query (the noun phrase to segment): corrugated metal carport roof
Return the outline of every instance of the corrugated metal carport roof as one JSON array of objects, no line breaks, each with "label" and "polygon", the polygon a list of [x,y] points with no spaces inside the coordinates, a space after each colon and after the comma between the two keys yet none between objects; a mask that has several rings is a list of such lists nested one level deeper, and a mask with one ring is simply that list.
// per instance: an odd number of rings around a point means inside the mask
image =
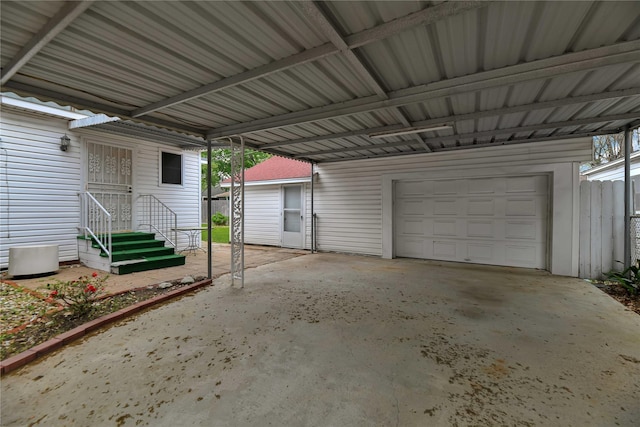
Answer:
[{"label": "corrugated metal carport roof", "polygon": [[[294,158],[319,162],[388,156],[611,133],[640,122],[640,2],[366,2],[199,2],[145,1],[71,2],[1,1],[1,43],[2,89],[201,137],[217,139],[242,134],[250,146]],[[371,133],[418,130],[422,132],[373,139]],[[450,126],[440,130],[423,130],[442,125]]]}]

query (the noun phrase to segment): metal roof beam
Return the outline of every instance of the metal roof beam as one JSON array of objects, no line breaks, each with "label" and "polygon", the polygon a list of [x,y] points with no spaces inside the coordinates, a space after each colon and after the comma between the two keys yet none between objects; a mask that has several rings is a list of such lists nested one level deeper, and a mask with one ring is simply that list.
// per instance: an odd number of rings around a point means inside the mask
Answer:
[{"label": "metal roof beam", "polygon": [[422,102],[432,99],[452,96],[492,88],[509,85],[607,66],[624,63],[640,62],[640,39],[598,48],[548,58],[458,77],[388,93],[389,100],[381,100],[376,96],[356,99],[349,101],[285,114],[210,130],[207,135],[213,138],[279,128],[302,123],[333,118]]},{"label": "metal roof beam", "polygon": [[413,122],[408,126],[394,125],[365,129],[361,129],[339,133],[302,138],[291,140],[263,144],[261,147],[268,148],[301,144],[312,142],[356,136],[382,132],[388,132],[402,129],[406,127],[423,127],[443,123],[447,123],[484,118],[528,111],[545,109],[590,102],[640,95],[640,88],[631,88],[622,90],[593,94],[540,102],[477,112],[443,117]]},{"label": "metal roof beam", "polygon": [[29,40],[2,70],[2,76],[0,79],[0,85],[4,85],[14,76],[17,71],[29,61],[44,47],[90,6],[93,1],[83,1],[79,2],[68,2],[62,6],[60,10]]},{"label": "metal roof beam", "polygon": [[[527,143],[550,141],[562,139],[570,139],[590,137],[611,133],[611,132],[587,132],[579,134],[559,135],[528,139],[521,139],[505,141],[499,141],[468,146],[462,146],[450,147],[437,150],[437,152],[452,151],[467,149],[494,147]],[[370,159],[402,156],[415,154],[415,152],[399,152],[397,153],[386,153],[366,155],[344,158],[325,160],[317,160],[305,159],[306,161],[318,163],[331,163],[349,161]],[[295,159],[299,161],[303,159]]]},{"label": "metal roof beam", "polygon": [[[244,145],[249,148],[261,151],[282,157],[293,159],[295,158],[291,154],[282,152],[277,150],[269,149],[264,149],[262,148],[254,142],[249,141],[245,140]],[[212,148],[217,149],[228,149],[231,145],[227,142],[212,142]]]},{"label": "metal roof beam", "polygon": [[[635,112],[601,117],[571,120],[560,122],[556,122],[522,126],[513,128],[499,129],[462,134],[458,134],[436,137],[427,139],[431,143],[436,143],[464,139],[473,138],[492,137],[498,135],[513,134],[523,132],[532,132],[542,130],[566,127],[579,126],[595,123],[601,123],[622,120],[627,120],[640,118],[640,112]],[[378,144],[349,147],[327,150],[321,150],[313,152],[308,152],[293,157],[300,157],[358,151],[370,149],[384,148],[388,148],[411,145],[414,142],[405,140],[382,144]]]},{"label": "metal roof beam", "polygon": [[[339,53],[340,49],[330,42],[322,45],[293,55],[233,76],[222,79],[148,105],[135,110],[131,113],[131,117],[137,117],[225,89],[309,62]],[[491,2],[477,1],[459,1],[439,4],[349,36],[346,39],[347,50],[368,44],[392,36],[416,25],[428,25],[448,17],[474,9],[488,6]]]},{"label": "metal roof beam", "polygon": [[448,1],[396,19],[360,32],[345,37],[345,40],[351,49],[358,47],[393,36],[417,25],[429,25],[451,16],[460,14],[470,10],[487,7],[496,1],[481,1]]},{"label": "metal roof beam", "polygon": [[200,97],[228,88],[236,86],[278,72],[332,55],[339,52],[337,48],[330,43],[326,43],[317,47],[310,49],[274,62],[219,80],[185,92],[175,96],[156,102],[135,110],[131,113],[132,117],[138,117]]},{"label": "metal roof beam", "polygon": [[[299,2],[300,8],[307,17],[318,25],[321,30],[334,46],[344,55],[355,71],[358,76],[379,96],[384,99],[388,99],[387,93],[372,72],[343,39],[341,35],[334,25],[332,21],[325,13],[318,4],[312,1]],[[404,114],[398,108],[394,108],[391,112],[406,127],[410,126],[410,122]],[[421,144],[426,151],[430,152],[431,150],[424,140],[417,134],[412,137]]]}]

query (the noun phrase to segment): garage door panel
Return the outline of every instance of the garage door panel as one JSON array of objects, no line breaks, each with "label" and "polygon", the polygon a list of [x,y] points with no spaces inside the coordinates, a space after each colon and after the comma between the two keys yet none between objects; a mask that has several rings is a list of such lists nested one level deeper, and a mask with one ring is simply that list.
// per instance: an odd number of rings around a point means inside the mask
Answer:
[{"label": "garage door panel", "polygon": [[543,231],[543,227],[535,221],[511,221],[509,220],[505,222],[505,239],[536,240],[540,241],[544,238]]},{"label": "garage door panel", "polygon": [[487,238],[493,238],[495,234],[494,227],[494,221],[488,220],[468,220],[467,223],[466,237]]},{"label": "garage door panel", "polygon": [[397,202],[401,211],[403,216],[416,215],[421,216],[425,214],[427,202],[425,200],[417,199],[404,199]]},{"label": "garage door panel", "polygon": [[535,198],[511,198],[506,200],[505,216],[530,216],[534,217],[538,211],[538,205]]},{"label": "garage door panel", "polygon": [[535,268],[543,260],[544,250],[540,245],[510,245],[506,245],[505,260],[507,265]]},{"label": "garage door panel", "polygon": [[444,195],[450,195],[465,194],[467,186],[465,181],[461,180],[441,180],[439,181],[430,181],[434,184],[430,193],[437,196]]},{"label": "garage door panel", "polygon": [[547,176],[536,176],[534,177],[511,177],[505,178],[506,186],[506,192],[509,193],[547,193]]},{"label": "garage door panel", "polygon": [[403,219],[400,224],[400,232],[406,236],[415,235],[424,236],[424,220],[420,219]]},{"label": "garage door panel", "polygon": [[400,197],[423,196],[429,193],[430,187],[427,181],[404,181],[397,183],[395,191],[396,191],[396,196]]},{"label": "garage door panel", "polygon": [[455,199],[435,199],[433,202],[433,215],[440,215],[455,216],[458,211],[458,201]]},{"label": "garage door panel", "polygon": [[496,213],[496,204],[494,199],[486,198],[480,199],[469,199],[467,202],[467,214],[477,216],[477,215],[490,216],[494,216]]},{"label": "garage door panel", "polygon": [[468,181],[468,194],[474,195],[475,194],[494,194],[500,191],[500,180],[492,178],[486,178],[484,179],[480,179],[472,180]]},{"label": "garage door panel", "polygon": [[458,258],[459,251],[457,247],[459,245],[454,241],[449,241],[437,240],[432,243],[433,250],[432,252],[434,257],[437,259],[447,259],[454,260]]},{"label": "garage door panel", "polygon": [[397,252],[404,254],[401,256],[412,258],[423,258],[425,253],[424,246],[424,239],[418,238],[405,237],[397,242]]},{"label": "garage door panel", "polygon": [[434,219],[432,222],[432,236],[444,236],[454,237],[458,235],[458,222],[454,219]]},{"label": "garage door panel", "polygon": [[[544,268],[546,264],[547,217],[548,197],[547,176],[529,176],[525,177],[504,177],[431,181],[431,185],[414,181],[407,185],[398,183],[405,193],[395,193],[394,218],[394,243],[397,256],[537,268]],[[452,195],[456,197],[443,197],[444,193]],[[416,195],[424,190],[424,194]]]},{"label": "garage door panel", "polygon": [[495,259],[496,257],[494,252],[495,248],[495,244],[491,243],[467,243],[467,255],[466,260],[481,263],[488,263]]}]

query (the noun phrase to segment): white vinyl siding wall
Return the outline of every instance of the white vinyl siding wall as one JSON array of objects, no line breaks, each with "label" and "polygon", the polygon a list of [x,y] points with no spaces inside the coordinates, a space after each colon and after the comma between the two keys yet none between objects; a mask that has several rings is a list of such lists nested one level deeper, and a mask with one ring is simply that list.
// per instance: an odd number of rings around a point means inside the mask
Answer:
[{"label": "white vinyl siding wall", "polygon": [[[134,210],[137,195],[152,193],[177,213],[179,227],[197,226],[201,225],[200,210],[200,165],[198,152],[183,151],[152,142],[102,133],[90,130],[68,131],[68,120],[4,108],[0,117],[0,269],[8,268],[9,248],[13,246],[59,245],[59,261],[78,261],[77,235],[80,218],[78,193],[83,190],[86,154],[84,146],[85,141],[129,148],[133,150],[133,166]],[[183,154],[183,186],[159,185],[159,158],[161,149]],[[60,151],[60,137],[66,133],[71,140],[69,151]],[[178,235],[180,248],[186,246],[188,238],[184,235]]]},{"label": "white vinyl siding wall", "polygon": [[245,224],[245,243],[261,245],[280,246],[281,242],[281,185],[267,185],[263,186],[245,186],[245,210],[244,214]]},{"label": "white vinyl siding wall", "polygon": [[[82,132],[85,140],[95,143],[117,145],[133,149],[134,169],[133,174],[134,204],[134,212],[138,213],[138,196],[146,194],[152,194],[177,214],[178,227],[201,227],[202,221],[200,214],[200,160],[199,153],[194,151],[182,151],[173,147],[169,147],[148,141],[103,134],[86,130]],[[160,161],[161,151],[165,151],[183,155],[183,185],[164,184],[160,184]],[[178,248],[182,248],[188,245],[188,236],[182,233],[177,233]],[[134,228],[139,231],[148,231],[148,229],[140,229],[138,225],[146,221],[137,214]]]},{"label": "white vinyl siding wall", "polygon": [[[9,248],[15,246],[48,245],[59,245],[59,261],[78,260],[77,240],[79,213],[79,202],[77,193],[81,190],[81,151],[78,136],[67,131],[67,120],[39,116],[34,114],[13,112],[4,107],[0,119],[0,268],[8,268]],[[65,152],[60,150],[60,139],[65,133],[71,138],[69,150]]]},{"label": "white vinyl siding wall", "polygon": [[[276,246],[282,246],[282,184],[266,184],[264,185],[245,185],[245,243],[250,244]],[[301,183],[304,194],[304,248],[311,249],[311,196],[309,183]],[[286,185],[296,185],[292,183]]]},{"label": "white vinyl siding wall", "polygon": [[[346,252],[383,256],[393,256],[393,251],[383,248],[383,243],[392,240],[392,215],[383,211],[392,198],[392,182],[399,179],[489,176],[499,176],[525,174],[556,173],[552,188],[558,193],[553,196],[553,201],[564,203],[571,207],[568,211],[563,207],[555,212],[556,219],[569,226],[568,230],[551,230],[565,234],[565,243],[558,238],[551,243],[551,249],[559,253],[569,246],[567,266],[563,267],[557,261],[551,271],[557,274],[577,275],[578,203],[579,199],[577,170],[579,162],[590,160],[591,154],[591,140],[587,138],[574,139],[457,151],[379,159],[321,164],[317,165],[318,175],[315,186],[315,211],[318,215],[317,230],[317,246],[319,250]],[[571,246],[575,244],[575,254]],[[388,208],[392,213],[392,204]]]}]

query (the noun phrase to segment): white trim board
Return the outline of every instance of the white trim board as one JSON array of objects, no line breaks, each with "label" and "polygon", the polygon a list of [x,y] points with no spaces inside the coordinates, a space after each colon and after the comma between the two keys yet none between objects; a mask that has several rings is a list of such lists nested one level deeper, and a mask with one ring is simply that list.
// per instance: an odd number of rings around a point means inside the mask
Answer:
[{"label": "white trim board", "polygon": [[[244,185],[247,186],[272,185],[284,185],[302,183],[307,183],[311,182],[311,177],[304,177],[302,178],[280,179],[275,180],[261,181],[251,181],[247,182],[245,181]],[[219,186],[223,188],[229,188],[231,183],[220,183]]]}]

